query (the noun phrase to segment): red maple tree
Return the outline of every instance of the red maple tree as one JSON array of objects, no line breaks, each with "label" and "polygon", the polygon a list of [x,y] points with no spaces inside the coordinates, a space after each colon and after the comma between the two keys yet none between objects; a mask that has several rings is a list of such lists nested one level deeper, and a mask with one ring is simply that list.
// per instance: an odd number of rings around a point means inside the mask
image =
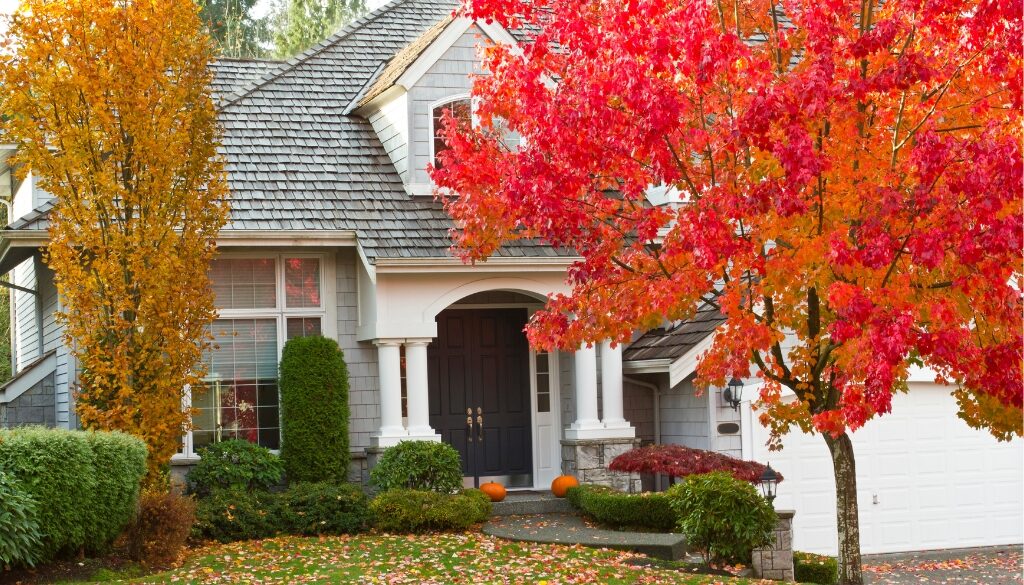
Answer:
[{"label": "red maple tree", "polygon": [[[1022,296],[1022,0],[867,1],[639,0],[467,0],[460,13],[520,30],[527,42],[485,49],[486,72],[473,83],[478,126],[467,130],[447,121],[441,167],[430,171],[457,225],[456,246],[467,261],[483,260],[506,242],[526,237],[577,250],[581,258],[568,272],[571,294],[553,296],[527,326],[533,346],[571,348],[605,338],[625,343],[636,330],[692,315],[700,302],[718,306],[727,319],[698,367],[698,385],[723,385],[731,376],[761,375],[762,422],[778,437],[793,426],[822,435],[831,452],[836,476],[841,583],[861,583],[854,455],[848,433],[890,410],[893,393],[905,390],[910,367],[923,364],[952,387],[964,420],[1003,439],[1022,434]],[[651,206],[645,197],[651,186],[663,186],[678,202]],[[500,139],[505,128],[523,137],[516,149]],[[785,386],[796,399],[782,399]]]}]

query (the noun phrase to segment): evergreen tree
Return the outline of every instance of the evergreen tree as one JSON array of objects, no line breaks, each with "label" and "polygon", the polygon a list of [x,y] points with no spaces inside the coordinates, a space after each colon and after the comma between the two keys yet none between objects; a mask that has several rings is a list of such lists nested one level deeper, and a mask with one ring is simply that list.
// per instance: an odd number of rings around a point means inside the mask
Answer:
[{"label": "evergreen tree", "polygon": [[324,39],[360,14],[365,10],[365,0],[279,0],[274,11],[273,35],[275,56],[282,58],[290,57],[305,50]]},{"label": "evergreen tree", "polygon": [[201,16],[207,27],[208,32],[216,47],[220,56],[238,58],[256,58],[265,57],[268,52],[267,45],[271,37],[269,24],[267,17],[257,18],[252,15],[253,8],[260,0],[200,0]]}]

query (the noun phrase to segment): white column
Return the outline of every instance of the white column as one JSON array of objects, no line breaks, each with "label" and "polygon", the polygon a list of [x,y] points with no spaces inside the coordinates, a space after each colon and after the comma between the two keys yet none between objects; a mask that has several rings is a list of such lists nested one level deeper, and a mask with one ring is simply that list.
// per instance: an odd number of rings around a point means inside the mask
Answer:
[{"label": "white column", "polygon": [[411,439],[440,441],[441,437],[430,427],[429,420],[428,376],[427,361],[427,347],[430,342],[429,338],[420,340],[407,340],[405,344],[406,368],[406,379],[408,414],[408,432]]},{"label": "white column", "polygon": [[392,446],[409,436],[402,423],[401,402],[401,373],[400,340],[379,340],[376,344],[378,348],[378,374],[380,389],[381,423],[379,431],[373,434],[371,439],[374,446],[384,447]]},{"label": "white column", "polygon": [[614,430],[614,437],[635,436],[635,431],[624,418],[623,397],[622,352],[622,344],[614,346],[608,340],[601,343],[601,367],[603,424],[606,429]]},{"label": "white column", "polygon": [[566,431],[566,439],[582,439],[597,438],[603,436],[603,427],[598,419],[597,374],[596,348],[583,345],[574,353],[576,419]]}]

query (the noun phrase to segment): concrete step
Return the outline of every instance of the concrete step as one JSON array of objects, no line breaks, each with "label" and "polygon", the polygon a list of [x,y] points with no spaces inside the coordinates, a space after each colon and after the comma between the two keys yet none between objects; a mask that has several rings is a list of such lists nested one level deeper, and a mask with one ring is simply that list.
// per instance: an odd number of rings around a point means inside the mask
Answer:
[{"label": "concrete step", "polygon": [[499,516],[546,514],[576,514],[576,510],[566,499],[554,497],[550,492],[531,492],[509,492],[504,501],[492,503],[492,516]]},{"label": "concrete step", "polygon": [[579,544],[583,546],[631,551],[666,560],[676,560],[687,559],[687,546],[682,534],[626,532],[604,529],[591,523],[576,515],[556,514],[494,517],[483,526],[483,533],[509,540],[561,544]]}]

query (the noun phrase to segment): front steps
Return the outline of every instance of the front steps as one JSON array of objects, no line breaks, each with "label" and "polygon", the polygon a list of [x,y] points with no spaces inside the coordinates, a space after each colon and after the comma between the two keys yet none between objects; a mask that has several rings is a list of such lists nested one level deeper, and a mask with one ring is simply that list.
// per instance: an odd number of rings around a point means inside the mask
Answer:
[{"label": "front steps", "polygon": [[508,492],[504,501],[492,503],[492,516],[551,514],[577,514],[575,508],[564,498],[557,498],[549,492],[525,491]]}]

